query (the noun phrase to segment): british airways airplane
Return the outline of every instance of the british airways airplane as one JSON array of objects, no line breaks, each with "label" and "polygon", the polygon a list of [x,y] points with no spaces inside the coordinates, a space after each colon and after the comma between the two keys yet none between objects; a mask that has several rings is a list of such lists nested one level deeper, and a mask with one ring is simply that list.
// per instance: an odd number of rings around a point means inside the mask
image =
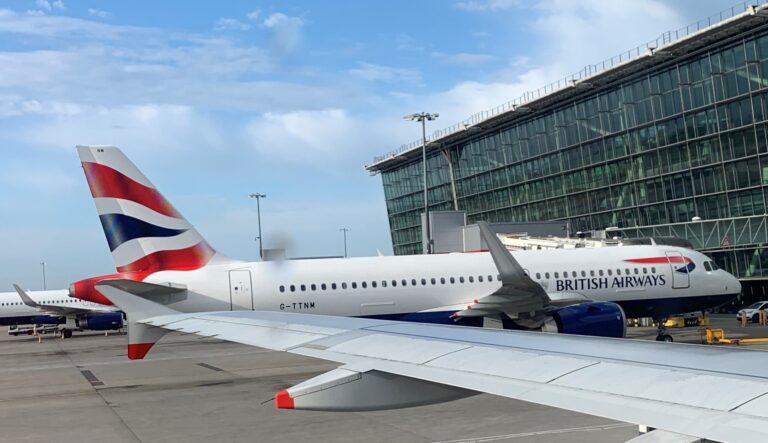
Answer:
[{"label": "british airways airplane", "polygon": [[57,290],[26,292],[14,284],[16,292],[0,293],[0,325],[5,326],[24,325],[28,324],[61,325],[60,329],[64,338],[70,338],[73,330],[91,330],[102,331],[119,329],[123,327],[123,316],[114,307],[77,299],[70,298],[67,290]]},{"label": "british airways airplane", "polygon": [[[510,254],[482,221],[479,225],[490,252],[454,254],[258,262],[237,261],[218,253],[160,193],[121,150],[114,147],[78,146],[77,150],[118,272],[82,280],[70,285],[70,296],[99,303],[111,303],[95,286],[108,279],[121,290],[167,306],[178,312],[261,310],[362,317],[391,320],[480,326],[491,320],[507,329],[540,330],[574,334],[623,337],[626,317],[665,318],[671,314],[711,308],[733,299],[741,291],[740,282],[703,254],[690,249],[663,245],[622,246],[594,249],[519,251]],[[155,341],[129,327],[129,358],[142,358]],[[672,340],[665,333],[658,338]]]}]

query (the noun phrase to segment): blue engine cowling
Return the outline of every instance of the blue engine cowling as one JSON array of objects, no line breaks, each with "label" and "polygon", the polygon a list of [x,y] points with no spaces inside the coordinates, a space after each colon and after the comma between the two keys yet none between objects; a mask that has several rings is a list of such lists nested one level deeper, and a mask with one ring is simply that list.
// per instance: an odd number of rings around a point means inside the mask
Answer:
[{"label": "blue engine cowling", "polygon": [[609,302],[589,302],[571,305],[558,309],[551,314],[551,319],[547,321],[542,329],[548,332],[555,332],[568,334],[624,338],[626,331],[626,318],[622,309],[618,304]]},{"label": "blue engine cowling", "polygon": [[123,315],[119,312],[115,312],[116,313],[89,314],[82,316],[77,319],[77,326],[84,330],[96,330],[98,331],[113,330],[119,329],[123,327]]}]

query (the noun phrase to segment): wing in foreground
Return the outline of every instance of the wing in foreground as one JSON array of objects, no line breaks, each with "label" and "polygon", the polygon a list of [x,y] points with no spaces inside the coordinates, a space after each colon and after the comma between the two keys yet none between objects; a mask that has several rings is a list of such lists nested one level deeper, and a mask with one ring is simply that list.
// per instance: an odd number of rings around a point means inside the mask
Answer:
[{"label": "wing in foreground", "polygon": [[[190,333],[342,363],[341,367],[276,394],[277,407],[324,410],[358,410],[400,407],[436,402],[482,392],[652,427],[679,434],[718,441],[768,442],[768,352],[638,341],[434,325],[277,312],[241,311],[182,314],[160,305],[103,283],[98,289],[129,316],[129,346],[147,337],[157,339],[168,330]],[[132,336],[131,329],[140,329],[144,335]]]}]

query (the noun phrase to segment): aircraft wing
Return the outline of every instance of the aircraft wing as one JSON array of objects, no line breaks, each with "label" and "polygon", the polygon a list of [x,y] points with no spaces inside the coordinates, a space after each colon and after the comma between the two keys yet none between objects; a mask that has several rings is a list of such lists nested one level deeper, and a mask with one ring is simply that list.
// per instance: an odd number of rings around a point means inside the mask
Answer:
[{"label": "aircraft wing", "polygon": [[43,304],[35,302],[23,289],[16,284],[12,284],[24,304],[28,306],[53,315],[58,315],[62,316],[93,312],[115,312],[114,308],[106,306],[95,306],[92,308],[84,308],[72,306],[64,306]]},{"label": "aircraft wing", "polygon": [[768,352],[668,343],[412,323],[279,312],[233,311],[182,314],[162,305],[132,295],[106,282],[97,289],[125,312],[129,321],[129,350],[138,343],[159,339],[166,331],[178,331],[337,362],[342,366],[276,394],[276,405],[280,408],[349,411],[395,408],[440,402],[478,393],[487,393],[665,430],[656,441],[692,441],[689,436],[725,442],[768,442]]},{"label": "aircraft wing", "polygon": [[503,312],[514,318],[519,313],[539,312],[552,303],[544,288],[529,277],[523,268],[489,228],[486,222],[480,221],[477,223],[481,236],[484,240],[497,267],[502,284],[500,288],[492,294],[476,299],[464,309],[454,313],[453,317],[466,317],[493,316]]}]

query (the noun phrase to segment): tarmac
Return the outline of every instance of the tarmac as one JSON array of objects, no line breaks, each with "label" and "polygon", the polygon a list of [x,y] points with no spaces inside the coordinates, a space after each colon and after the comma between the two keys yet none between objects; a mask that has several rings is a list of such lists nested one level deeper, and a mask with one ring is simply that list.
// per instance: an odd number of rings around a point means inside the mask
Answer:
[{"label": "tarmac", "polygon": [[[359,413],[336,413],[276,410],[272,401],[275,392],[336,367],[333,363],[194,336],[173,334],[166,336],[143,361],[129,361],[126,356],[126,336],[117,334],[77,333],[67,341],[45,335],[40,344],[36,337],[9,337],[4,332],[0,338],[0,442],[209,442],[436,442],[447,443],[490,442],[623,442],[637,435],[637,426],[489,395],[481,395],[443,404],[400,410]],[[714,318],[712,327],[726,327],[726,336],[768,336],[768,329],[752,325],[745,329],[739,328],[732,316]],[[677,341],[700,343],[700,332],[695,327],[672,331]],[[649,328],[629,328],[628,336],[653,339],[656,330]],[[751,344],[750,348],[768,350],[768,346]]]}]

